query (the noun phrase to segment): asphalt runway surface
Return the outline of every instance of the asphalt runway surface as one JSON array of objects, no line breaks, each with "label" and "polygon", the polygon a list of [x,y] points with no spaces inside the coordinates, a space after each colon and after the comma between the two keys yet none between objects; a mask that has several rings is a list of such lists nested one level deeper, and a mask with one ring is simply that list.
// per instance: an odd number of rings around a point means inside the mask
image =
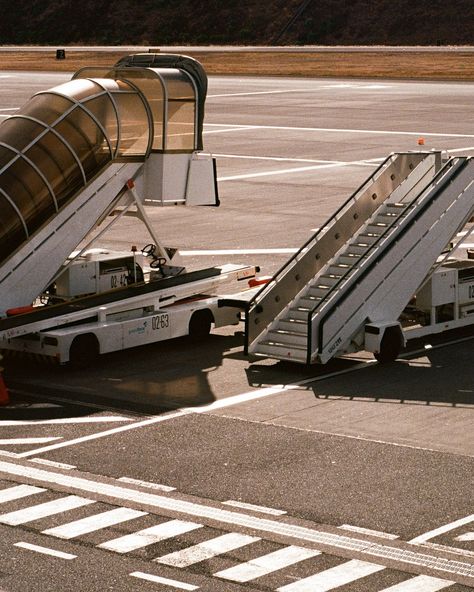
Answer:
[{"label": "asphalt runway surface", "polygon": [[[185,338],[106,356],[86,372],[17,362],[6,369],[18,407],[2,411],[0,471],[4,490],[19,483],[48,488],[41,495],[46,503],[65,493],[84,494],[103,506],[125,506],[171,518],[197,520],[189,508],[177,505],[166,509],[162,500],[137,501],[132,495],[105,489],[106,484],[123,477],[175,489],[165,494],[174,500],[192,499],[202,510],[230,500],[283,511],[294,528],[302,523],[328,535],[344,525],[371,543],[382,534],[391,536],[386,544],[460,562],[459,571],[474,563],[473,467],[474,447],[474,356],[471,336],[450,336],[450,344],[434,341],[383,367],[364,354],[334,361],[326,367],[308,367],[243,356],[242,327],[219,330],[197,348]],[[177,247],[190,270],[230,262],[259,264],[264,275],[271,275],[336,210],[390,152],[423,149],[449,150],[452,155],[474,155],[471,83],[368,81],[361,80],[210,77],[204,131],[205,148],[217,157],[221,206],[217,208],[169,208],[150,213],[164,244]],[[81,590],[177,589],[180,583],[210,590],[312,590],[419,592],[467,590],[474,580],[457,572],[419,566],[416,556],[408,565],[397,556],[380,572],[373,567],[370,554],[344,550],[338,538],[317,557],[307,556],[295,567],[245,582],[214,575],[268,553],[283,553],[282,544],[312,548],[303,538],[281,537],[272,521],[255,551],[234,551],[222,557],[202,559],[196,563],[148,562],[229,532],[222,514],[212,519],[199,514],[200,524],[218,532],[182,535],[178,543],[151,547],[149,554],[125,556],[119,567],[116,555],[96,548],[113,538],[109,531],[85,535],[76,541],[52,540],[42,533],[66,522],[37,513],[37,522],[15,522],[11,512],[22,512],[26,502],[14,498],[6,504],[1,554],[7,556],[0,585],[4,590],[32,590],[37,579],[46,586],[49,565],[57,565],[52,590],[73,589],[72,582],[83,581]],[[33,93],[68,80],[63,74],[8,73],[0,73],[0,117],[8,116]],[[105,238],[105,246],[122,249],[149,241],[145,231],[128,219]],[[138,524],[115,527],[114,537],[152,526],[147,515]],[[54,548],[77,559],[47,556],[18,543]],[[85,481],[60,480],[69,470],[98,484],[93,494]],[[232,532],[255,536],[256,531],[232,524]],[[85,507],[71,510],[78,521],[92,512]],[[134,572],[168,579],[168,583],[143,578]],[[33,472],[34,462],[43,462],[43,473]],[[143,494],[149,485],[130,486]],[[304,579],[319,574],[324,582]]]}]

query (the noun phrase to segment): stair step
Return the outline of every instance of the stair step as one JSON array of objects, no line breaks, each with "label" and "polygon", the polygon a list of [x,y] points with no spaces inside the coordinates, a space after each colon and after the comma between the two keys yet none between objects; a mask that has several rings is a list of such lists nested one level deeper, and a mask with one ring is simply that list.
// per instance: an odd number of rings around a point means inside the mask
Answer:
[{"label": "stair step", "polygon": [[322,299],[323,298],[319,297],[312,296],[308,294],[307,296],[304,296],[299,299],[298,304],[303,307],[306,308],[310,309],[314,309]]},{"label": "stair step", "polygon": [[329,293],[329,289],[327,288],[322,288],[319,286],[311,286],[305,296],[309,296],[320,300],[324,297]]},{"label": "stair step", "polygon": [[285,318],[286,319],[280,319],[277,326],[279,330],[283,330],[291,332],[296,334],[303,335],[307,335],[307,323],[304,321],[298,319],[294,319],[290,320]]},{"label": "stair step", "polygon": [[283,360],[290,360],[305,363],[307,356],[306,347],[303,348],[299,347],[289,347],[283,344],[276,344],[263,342],[258,344],[256,348],[251,353],[258,356],[263,356]]},{"label": "stair step", "polygon": [[308,313],[309,313],[311,309],[310,308],[302,307],[293,307],[295,308],[290,308],[287,315],[283,318],[286,320],[298,320],[307,321],[308,317]]},{"label": "stair step", "polygon": [[407,204],[400,202],[386,202],[385,201],[384,206],[388,208],[398,209],[402,209],[406,207],[407,205]]},{"label": "stair step", "polygon": [[297,333],[299,332],[285,330],[278,328],[278,329],[269,331],[264,342],[262,343],[283,344],[292,347],[302,347],[306,350],[307,342],[307,333]]}]

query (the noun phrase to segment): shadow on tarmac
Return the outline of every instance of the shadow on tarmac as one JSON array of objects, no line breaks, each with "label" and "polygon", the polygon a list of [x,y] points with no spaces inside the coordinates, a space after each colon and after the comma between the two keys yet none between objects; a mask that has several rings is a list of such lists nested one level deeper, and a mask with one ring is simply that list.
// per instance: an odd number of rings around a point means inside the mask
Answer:
[{"label": "shadow on tarmac", "polygon": [[[5,379],[12,394],[12,408],[0,408],[0,419],[17,414],[23,416],[29,412],[32,418],[58,417],[59,408],[28,409],[27,402],[37,397],[70,401],[71,405],[62,411],[66,416],[90,414],[93,405],[157,414],[182,407],[205,405],[216,400],[208,375],[219,369],[230,350],[242,349],[242,333],[226,336],[212,334],[204,340],[198,343],[186,337],[103,355],[92,365],[86,368],[75,368],[50,364],[25,357],[10,357],[5,360]],[[80,401],[84,406],[75,405],[74,401]]]}]

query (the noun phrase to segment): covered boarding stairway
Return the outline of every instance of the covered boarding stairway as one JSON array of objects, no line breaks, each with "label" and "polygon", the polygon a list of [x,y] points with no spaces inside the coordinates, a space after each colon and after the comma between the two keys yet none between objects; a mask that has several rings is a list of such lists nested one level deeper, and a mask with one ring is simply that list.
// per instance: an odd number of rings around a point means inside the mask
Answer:
[{"label": "covered boarding stairway", "polygon": [[207,84],[206,74],[198,62],[184,56],[144,54],[125,58],[112,68],[87,68],[77,72],[71,81],[35,95],[14,115],[0,124],[0,318],[9,308],[29,305],[49,285],[69,255],[94,228],[119,206],[130,207],[132,201],[126,183],[134,179],[134,200],[146,205],[189,204],[218,204],[214,160],[202,152],[202,132]]},{"label": "covered boarding stairway", "polygon": [[433,271],[438,258],[450,242],[472,216],[474,211],[474,159],[465,157],[442,159],[441,152],[393,153],[284,266],[250,302],[246,318],[246,351],[251,354],[303,363],[325,363],[335,356],[363,349],[365,328],[371,323],[397,320],[416,291]]}]

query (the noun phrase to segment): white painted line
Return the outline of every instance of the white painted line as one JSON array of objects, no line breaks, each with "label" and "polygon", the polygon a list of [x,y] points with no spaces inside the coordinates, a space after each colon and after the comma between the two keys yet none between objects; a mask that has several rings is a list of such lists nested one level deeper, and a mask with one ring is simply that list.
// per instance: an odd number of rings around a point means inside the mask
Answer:
[{"label": "white painted line", "polygon": [[98,545],[98,547],[113,551],[119,553],[127,553],[150,545],[203,527],[203,525],[191,522],[187,522],[179,520],[173,520],[141,530],[137,532],[110,540]]},{"label": "white painted line", "polygon": [[419,575],[408,580],[381,590],[380,592],[436,592],[453,585],[455,582],[424,575]]},{"label": "white painted line", "polygon": [[180,256],[202,256],[225,255],[240,255],[273,254],[293,254],[298,252],[299,248],[256,248],[254,249],[225,249],[203,250],[189,250],[179,251]]},{"label": "white painted line", "polygon": [[467,532],[455,538],[455,540],[462,541],[474,541],[474,532]]},{"label": "white painted line", "polygon": [[102,423],[125,422],[135,421],[132,418],[123,416],[94,416],[92,417],[64,418],[60,418],[43,420],[8,420],[0,422],[0,427],[22,426],[27,425],[50,425],[83,424]]},{"label": "white painted line", "polygon": [[183,408],[177,411],[151,418],[145,420],[82,437],[32,450],[18,454],[18,458],[25,458],[53,450],[82,443],[88,441],[112,435],[133,429],[136,429],[163,422],[194,413],[204,413],[224,408],[245,402],[258,399],[288,391],[297,389],[315,382],[344,374],[365,368],[372,363],[376,363],[374,359],[354,366],[345,370],[327,374],[323,376],[311,378],[290,384],[284,385],[277,385],[256,390],[219,400],[207,405],[197,407]]},{"label": "white painted line", "polygon": [[18,454],[10,451],[0,450],[0,455],[5,456],[6,456],[13,458],[17,458],[18,456]]},{"label": "white painted line", "polygon": [[166,555],[153,560],[162,564],[182,568],[186,567],[239,548],[260,540],[260,538],[236,533],[228,533],[218,537]]},{"label": "white painted line", "polygon": [[310,166],[290,168],[277,170],[266,171],[255,173],[243,174],[224,177],[220,177],[216,180],[220,182],[253,178],[257,178],[269,176],[281,175],[297,173],[309,171],[326,169],[331,168],[338,168],[348,166],[356,166],[362,163],[366,167],[366,162],[356,161],[351,162],[344,162]]},{"label": "white painted line", "polygon": [[5,503],[11,501],[20,499],[28,496],[46,491],[46,489],[28,485],[19,485],[0,490],[0,503]]},{"label": "white painted line", "polygon": [[67,470],[71,470],[76,468],[76,466],[46,459],[36,458],[34,458],[30,461],[40,464],[53,467]]},{"label": "white painted line", "polygon": [[374,164],[378,164],[384,160],[383,158],[366,159],[361,161],[346,161],[334,160],[312,159],[299,158],[281,157],[273,157],[263,156],[245,155],[217,154],[213,153],[213,157],[234,159],[255,160],[271,161],[280,162],[291,162],[312,163],[319,164],[358,165],[371,166]]},{"label": "white painted line", "polygon": [[231,506],[254,511],[268,514],[278,516],[287,514],[287,511],[267,507],[243,502],[234,500],[229,500],[227,501],[221,502],[225,505]]},{"label": "white painted line", "polygon": [[388,539],[394,540],[399,538],[398,535],[391,534],[361,527],[346,524],[342,524],[339,528],[372,536],[375,536]]},{"label": "white painted line", "polygon": [[384,570],[386,568],[380,565],[358,560],[351,560],[298,581],[284,586],[277,589],[277,592],[327,592],[336,588],[350,583],[356,580]]},{"label": "white painted line", "polygon": [[[425,137],[458,138],[474,138],[474,134],[442,133],[435,133],[419,131],[418,132],[412,131],[382,130],[370,130],[346,128],[324,128],[308,127],[286,126],[254,125],[230,124],[237,129],[255,129],[292,131],[315,132],[340,133],[346,134],[349,133],[359,134],[380,135],[395,135]],[[206,126],[211,126],[222,127],[229,124],[207,123]]]},{"label": "white painted line", "polygon": [[42,531],[43,534],[49,535],[68,540],[80,536],[134,519],[148,514],[147,512],[139,511],[123,507],[117,508],[87,517],[55,527]]},{"label": "white painted line", "polygon": [[43,554],[49,555],[55,557],[70,560],[74,559],[78,556],[52,549],[35,545],[29,543],[23,542],[14,543],[14,546],[37,552]]},{"label": "white painted line", "polygon": [[451,149],[447,150],[448,154],[455,153],[460,153],[474,150],[474,146],[469,147],[455,149]]},{"label": "white painted line", "polygon": [[[16,108],[2,108],[1,107],[0,112],[11,111],[18,111],[18,107],[14,107]],[[0,78],[4,78],[7,76],[0,76]]]},{"label": "white painted line", "polygon": [[315,556],[320,555],[320,551],[294,546],[289,546],[268,554],[219,572],[212,574],[217,577],[242,583],[258,578]]},{"label": "white painted line", "polygon": [[177,490],[173,487],[160,484],[148,482],[128,477],[125,476],[118,479],[118,481],[141,486],[162,491],[169,492]]},{"label": "white painted line", "polygon": [[24,524],[29,522],[61,513],[69,510],[78,508],[95,503],[96,501],[72,495],[63,498],[57,499],[30,507],[23,509],[0,515],[0,523],[10,525],[17,525]]},{"label": "white painted line", "polygon": [[168,586],[174,587],[180,589],[189,591],[198,590],[200,587],[196,586],[182,582],[154,575],[141,572],[134,572],[129,575],[134,577],[155,583],[162,584]]},{"label": "white painted line", "polygon": [[[236,93],[220,94],[207,95],[206,99],[213,98],[227,97],[240,96],[263,95],[272,94],[299,93],[304,92],[309,92],[313,93],[316,90],[312,89],[304,88],[306,89],[289,89],[283,90],[261,91],[252,91]],[[324,86],[320,88],[325,88]]]},{"label": "white painted line", "polygon": [[0,439],[0,445],[15,445],[36,444],[45,443],[57,440],[62,439],[61,437],[43,437],[41,438],[20,438],[4,439]]},{"label": "white painted line", "polygon": [[128,502],[139,503],[156,509],[157,513],[169,511],[195,518],[201,521],[205,519],[234,527],[239,527],[258,532],[281,536],[316,545],[324,545],[356,552],[362,552],[369,556],[375,556],[380,561],[389,558],[409,565],[424,566],[429,565],[434,569],[448,573],[458,573],[462,569],[466,577],[474,577],[474,565],[467,563],[436,560],[436,556],[420,553],[415,546],[412,550],[405,548],[398,550],[384,544],[374,542],[368,543],[366,539],[337,534],[285,522],[280,520],[252,516],[241,512],[227,510],[158,494],[139,491],[116,485],[98,482],[93,480],[68,474],[59,473],[32,466],[27,466],[0,460],[0,474],[11,475],[58,486],[64,486],[87,493],[103,496],[116,500],[120,505]]},{"label": "white painted line", "polygon": [[182,409],[178,411],[156,417],[156,416],[145,420],[122,426],[87,436],[76,438],[72,440],[62,442],[58,444],[51,445],[26,452],[18,454],[18,458],[25,458],[49,451],[64,447],[78,444],[95,439],[112,435],[133,429],[144,427],[165,421],[191,413],[191,410]]},{"label": "white painted line", "polygon": [[[207,130],[203,131],[203,134],[209,135],[214,134],[225,133],[234,132],[245,131],[249,129],[253,129],[253,127],[241,126],[243,127],[231,127],[233,128],[225,127],[224,129],[212,130]],[[220,126],[223,127],[225,126]]]},{"label": "white painted line", "polygon": [[415,544],[419,543],[423,543],[427,541],[440,535],[470,523],[474,521],[474,513],[468,516],[455,521],[423,534],[411,540],[410,542]]}]

